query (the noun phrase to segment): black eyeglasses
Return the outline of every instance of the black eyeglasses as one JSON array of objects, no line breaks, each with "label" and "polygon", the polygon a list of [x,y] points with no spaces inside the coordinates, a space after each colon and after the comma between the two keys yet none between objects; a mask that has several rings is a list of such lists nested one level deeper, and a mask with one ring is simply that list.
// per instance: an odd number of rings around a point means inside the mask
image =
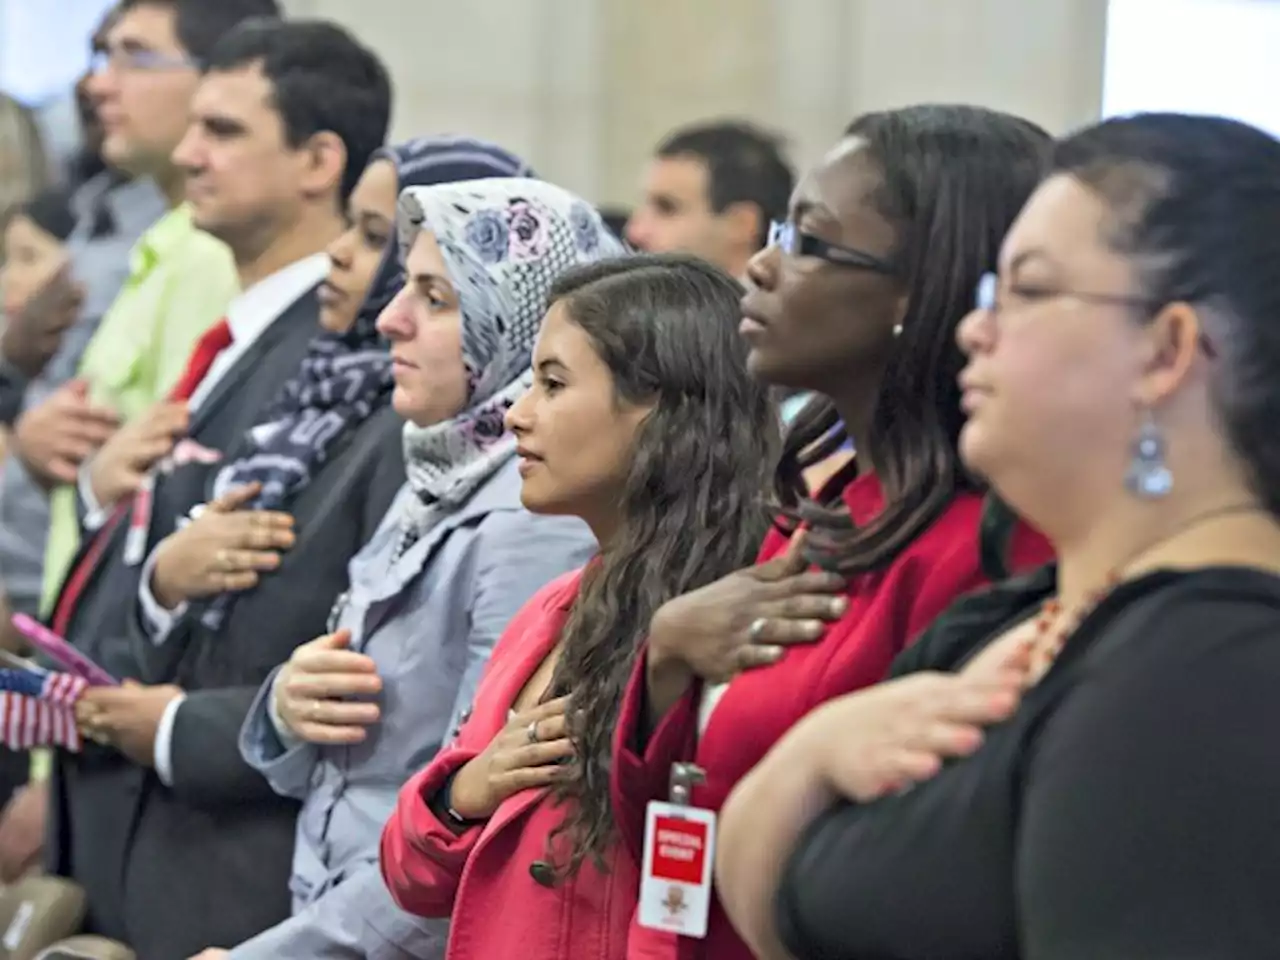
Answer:
[{"label": "black eyeglasses", "polygon": [[[1147,298],[1136,295],[1114,294],[1057,289],[1011,286],[1010,291],[1018,297],[1029,302],[1040,302],[1057,298],[1068,298],[1087,303],[1125,307],[1146,311],[1153,314],[1165,306],[1168,301]],[[987,272],[980,277],[975,294],[975,309],[999,314],[999,276],[993,272]],[[1215,358],[1218,352],[1203,331],[1199,337],[1201,348],[1208,357]]]},{"label": "black eyeglasses", "polygon": [[799,230],[795,224],[789,221],[771,221],[768,238],[768,246],[776,246],[789,256],[809,256],[818,258],[837,265],[861,269],[892,276],[897,274],[895,266],[878,256],[830,242]]}]

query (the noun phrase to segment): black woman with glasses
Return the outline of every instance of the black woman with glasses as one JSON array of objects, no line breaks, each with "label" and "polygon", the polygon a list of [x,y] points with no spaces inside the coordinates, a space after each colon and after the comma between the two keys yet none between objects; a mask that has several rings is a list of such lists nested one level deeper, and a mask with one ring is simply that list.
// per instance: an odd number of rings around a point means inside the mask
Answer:
[{"label": "black woman with glasses", "polygon": [[[1280,140],[1226,118],[1156,114],[1106,121],[1057,144],[1050,171],[1004,241],[997,278],[982,283],[978,308],[961,324],[964,462],[1057,547],[1057,565],[956,604],[892,668],[895,680],[838,698],[796,725],[737,788],[723,810],[718,874],[723,905],[760,960],[891,957],[897,960],[1150,960],[1276,957],[1280,936],[1280,776],[1274,733],[1280,722],[1280,451],[1275,438],[1280,409]],[[933,707],[912,713],[903,704],[924,690]],[[1017,663],[1009,689],[990,690]]]},{"label": "black woman with glasses", "polygon": [[[994,268],[1001,239],[1041,177],[1052,141],[1042,130],[1016,117],[971,107],[923,106],[866,115],[795,188],[787,221],[773,228],[773,243],[750,262],[740,333],[749,345],[748,369],[767,383],[814,392],[814,399],[792,426],[775,476],[775,528],[764,541],[757,564],[668,603],[652,619],[646,653],[631,678],[617,732],[612,777],[617,822],[634,855],[643,857],[647,802],[667,800],[673,762],[692,760],[690,805],[716,812],[735,785],[795,723],[823,702],[882,680],[895,655],[958,596],[984,584],[978,537],[983,495],[960,463],[957,446],[962,420],[956,377],[964,362],[955,338],[981,276]],[[746,960],[752,956],[712,895],[706,933],[680,936],[679,958]],[[857,453],[823,488],[810,497],[801,473],[850,437]],[[1011,544],[1012,566],[1025,567],[1049,558],[1040,536],[1023,529]],[[697,897],[683,897],[689,908],[668,922],[648,916],[654,926],[698,932]]]}]

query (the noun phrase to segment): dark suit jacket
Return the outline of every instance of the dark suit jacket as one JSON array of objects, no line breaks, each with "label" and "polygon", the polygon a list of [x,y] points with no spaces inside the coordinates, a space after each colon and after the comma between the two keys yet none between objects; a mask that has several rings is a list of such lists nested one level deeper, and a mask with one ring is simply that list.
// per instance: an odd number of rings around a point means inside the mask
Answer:
[{"label": "dark suit jacket", "polygon": [[[280,799],[240,760],[235,740],[250,697],[235,687],[253,690],[296,644],[321,633],[332,600],[345,587],[346,561],[374,528],[404,478],[397,417],[388,409],[372,418],[340,447],[291,508],[297,521],[298,541],[279,571],[237,603],[217,637],[200,627],[197,607],[158,650],[140,635],[136,597],[140,568],[122,564],[124,533],[119,530],[79,604],[68,638],[117,675],[149,683],[176,682],[189,692],[175,723],[172,749],[174,785],[166,788],[150,768],[136,766],[116,752],[90,746],[79,756],[60,753],[54,784],[49,853],[53,870],[82,884],[88,893],[88,928],[131,943],[142,960],[181,959],[211,945],[232,945],[287,917],[290,903],[287,886],[297,805]],[[198,412],[191,433],[198,442],[235,454],[235,444],[297,368],[318,325],[316,300],[309,294],[280,318],[230,372]],[[157,484],[149,547],[158,543],[195,504],[206,501],[214,469],[190,465]]]}]

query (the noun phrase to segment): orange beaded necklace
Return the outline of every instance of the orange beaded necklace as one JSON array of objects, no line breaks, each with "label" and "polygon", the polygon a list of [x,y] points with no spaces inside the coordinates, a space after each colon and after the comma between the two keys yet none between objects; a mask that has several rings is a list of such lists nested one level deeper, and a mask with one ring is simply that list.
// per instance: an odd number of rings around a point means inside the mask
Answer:
[{"label": "orange beaded necklace", "polygon": [[1210,510],[1194,516],[1165,535],[1148,544],[1131,556],[1129,560],[1109,573],[1103,585],[1093,590],[1064,619],[1062,603],[1057,596],[1049,597],[1042,603],[1034,624],[1034,637],[1027,641],[1034,651],[1032,673],[1037,676],[1043,676],[1058,658],[1068,641],[1086,619],[1115,589],[1124,579],[1122,571],[1131,567],[1145,555],[1188,531],[1209,521],[1227,515],[1266,512],[1257,503],[1238,503]]}]

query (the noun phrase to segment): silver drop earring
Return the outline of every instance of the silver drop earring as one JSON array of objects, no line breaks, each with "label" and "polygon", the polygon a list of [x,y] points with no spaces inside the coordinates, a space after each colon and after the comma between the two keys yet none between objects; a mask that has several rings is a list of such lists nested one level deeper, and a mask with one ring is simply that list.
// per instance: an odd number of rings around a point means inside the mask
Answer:
[{"label": "silver drop earring", "polygon": [[896,338],[900,337],[903,331],[903,327],[902,323],[898,323],[893,326],[892,331],[893,336]]},{"label": "silver drop earring", "polygon": [[1147,410],[1132,447],[1130,464],[1125,477],[1125,487],[1139,499],[1152,500],[1163,498],[1172,491],[1174,480],[1165,458],[1165,440],[1153,414]]}]

